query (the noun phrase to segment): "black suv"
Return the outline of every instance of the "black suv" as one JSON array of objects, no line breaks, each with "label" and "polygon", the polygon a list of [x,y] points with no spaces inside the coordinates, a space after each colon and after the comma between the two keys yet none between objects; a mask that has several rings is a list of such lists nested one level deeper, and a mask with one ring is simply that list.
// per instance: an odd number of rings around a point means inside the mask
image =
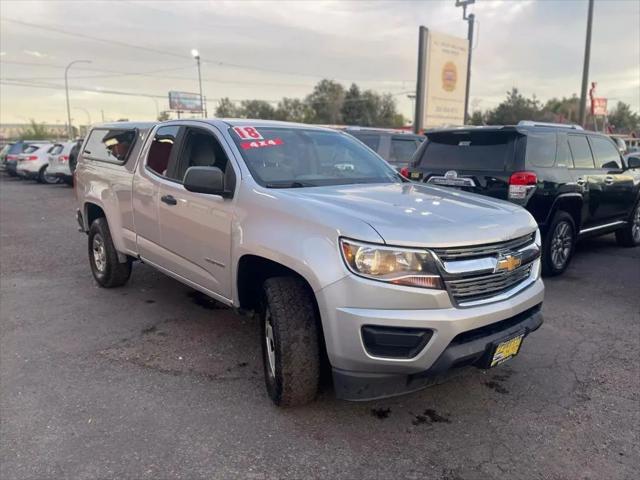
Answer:
[{"label": "black suv", "polygon": [[622,158],[616,145],[608,136],[584,130],[578,126],[523,121],[516,126],[468,127],[427,132],[427,140],[416,152],[409,174],[410,179],[434,185],[448,186],[514,202],[526,208],[538,222],[543,240],[543,274],[558,275],[567,268],[577,240],[584,237],[615,232],[619,245],[631,247],[640,244],[640,157]]}]

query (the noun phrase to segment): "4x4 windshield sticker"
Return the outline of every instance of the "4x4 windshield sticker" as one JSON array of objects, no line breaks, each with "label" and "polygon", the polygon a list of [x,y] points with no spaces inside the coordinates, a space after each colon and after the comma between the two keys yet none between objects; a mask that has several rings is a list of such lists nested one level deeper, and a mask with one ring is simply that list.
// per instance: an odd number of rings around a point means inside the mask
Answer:
[{"label": "4x4 windshield sticker", "polygon": [[283,145],[283,141],[279,138],[274,139],[258,140],[253,141],[241,142],[240,145],[243,150],[246,150],[254,148],[259,148],[275,146]]},{"label": "4x4 windshield sticker", "polygon": [[262,140],[263,138],[261,134],[257,130],[255,127],[247,126],[237,126],[232,128],[241,140]]}]

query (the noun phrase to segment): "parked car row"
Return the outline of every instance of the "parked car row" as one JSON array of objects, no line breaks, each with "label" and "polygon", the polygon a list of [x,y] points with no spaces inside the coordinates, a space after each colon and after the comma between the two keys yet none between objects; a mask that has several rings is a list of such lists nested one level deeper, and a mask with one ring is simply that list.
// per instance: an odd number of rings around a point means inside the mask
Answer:
[{"label": "parked car row", "polygon": [[83,139],[58,143],[44,140],[16,141],[5,146],[0,154],[1,165],[10,176],[36,180],[40,183],[52,184],[62,181],[72,185],[73,167]]}]

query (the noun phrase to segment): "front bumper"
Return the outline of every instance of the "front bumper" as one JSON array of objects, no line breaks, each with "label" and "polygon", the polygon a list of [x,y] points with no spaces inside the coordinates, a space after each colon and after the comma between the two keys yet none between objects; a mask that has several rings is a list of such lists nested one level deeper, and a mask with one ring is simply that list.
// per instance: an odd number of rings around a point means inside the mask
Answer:
[{"label": "front bumper", "polygon": [[[490,336],[463,348],[450,349],[455,338],[467,332],[499,325],[505,326],[496,333],[502,337],[509,334],[510,323],[499,323],[516,318],[524,312],[532,312],[531,319],[519,326],[528,333],[538,328],[543,321],[538,309],[544,298],[544,286],[539,278],[524,289],[504,300],[466,308],[453,307],[448,292],[441,290],[417,289],[410,287],[380,285],[380,283],[349,275],[315,293],[321,316],[328,357],[334,370],[334,381],[339,398],[363,400],[398,394],[417,389],[428,384],[428,379],[446,370],[464,357],[480,355],[494,339]],[[412,329],[429,329],[431,336],[425,346],[412,358],[383,357],[371,355],[365,346],[362,334],[362,326],[398,327]],[[423,376],[427,381],[418,382]],[[536,269],[540,265],[536,259]]]},{"label": "front bumper", "polygon": [[379,399],[415,391],[436,383],[440,378],[453,369],[469,366],[483,367],[487,362],[492,346],[498,341],[521,333],[525,336],[539,328],[543,322],[540,304],[515,316],[494,324],[463,333],[455,337],[429,369],[412,374],[376,373],[355,372],[333,368],[333,378],[335,391],[338,398],[355,401]]}]

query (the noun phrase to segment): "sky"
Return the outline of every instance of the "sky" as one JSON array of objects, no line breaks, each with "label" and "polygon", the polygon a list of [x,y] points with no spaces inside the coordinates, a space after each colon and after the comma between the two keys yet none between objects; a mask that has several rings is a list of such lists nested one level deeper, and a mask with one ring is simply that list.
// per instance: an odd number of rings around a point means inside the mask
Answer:
[{"label": "sky", "polygon": [[[24,123],[30,119],[50,123],[66,123],[64,71],[69,61],[84,60],[92,63],[75,63],[69,70],[70,101],[73,124],[119,119],[150,120],[168,107],[168,90],[198,92],[196,63],[189,52],[197,48],[202,60],[203,90],[211,113],[220,98],[228,97],[234,100],[261,99],[275,102],[283,96],[304,98],[321,78],[331,78],[347,86],[353,81],[363,88],[393,94],[401,113],[411,119],[412,102],[406,95],[415,90],[418,28],[421,24],[435,31],[465,37],[468,29],[454,0],[430,1],[189,1],[58,1],[0,0],[0,123]],[[476,16],[470,101],[473,110],[496,107],[512,87],[543,100],[580,93],[588,5],[586,0],[479,0],[467,10]],[[598,82],[598,96],[607,97],[611,105],[621,100],[640,112],[640,0],[595,0],[590,79]]]}]

